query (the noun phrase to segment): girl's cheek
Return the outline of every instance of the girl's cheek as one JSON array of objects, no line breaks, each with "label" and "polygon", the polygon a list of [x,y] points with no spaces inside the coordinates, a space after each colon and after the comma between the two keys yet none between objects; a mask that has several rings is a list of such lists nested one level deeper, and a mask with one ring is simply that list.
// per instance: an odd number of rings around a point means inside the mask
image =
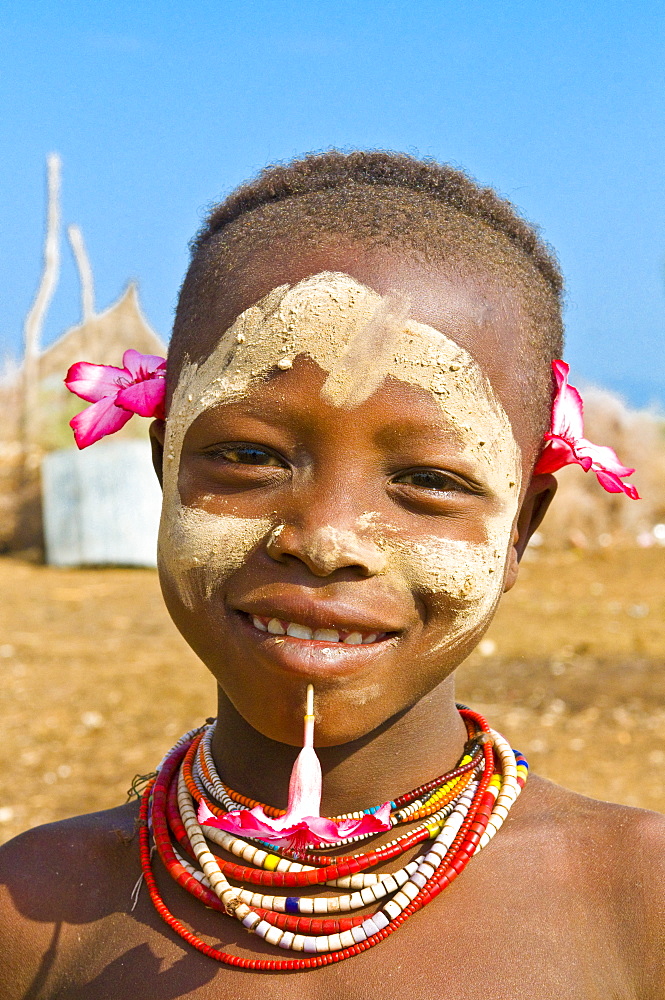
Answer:
[{"label": "girl's cheek", "polygon": [[391,571],[399,575],[414,593],[419,594],[432,619],[431,625],[440,629],[440,637],[433,651],[456,646],[484,628],[502,593],[510,526],[506,524],[503,530],[491,532],[487,543],[477,543],[429,536],[417,542],[403,543],[392,539],[387,544]]},{"label": "girl's cheek", "polygon": [[213,591],[244,563],[271,530],[272,522],[266,518],[244,518],[211,514],[200,509],[165,503],[160,524],[158,554],[160,572],[173,582],[185,606],[191,609],[198,603],[211,597]]}]

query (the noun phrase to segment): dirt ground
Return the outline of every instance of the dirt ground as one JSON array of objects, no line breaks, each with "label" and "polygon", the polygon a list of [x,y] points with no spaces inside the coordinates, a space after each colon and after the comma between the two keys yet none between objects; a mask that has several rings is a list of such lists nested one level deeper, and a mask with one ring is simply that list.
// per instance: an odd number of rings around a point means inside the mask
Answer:
[{"label": "dirt ground", "polygon": [[[156,573],[148,570],[60,570],[2,557],[0,561],[0,668],[3,694],[0,751],[0,842],[33,825],[121,803],[134,775],[151,771],[176,737],[214,712],[214,684],[169,620],[161,600]],[[665,811],[665,548],[534,555],[524,565],[518,586],[505,599],[489,634],[459,672],[458,697],[479,710],[524,753],[536,771],[585,794]]]}]

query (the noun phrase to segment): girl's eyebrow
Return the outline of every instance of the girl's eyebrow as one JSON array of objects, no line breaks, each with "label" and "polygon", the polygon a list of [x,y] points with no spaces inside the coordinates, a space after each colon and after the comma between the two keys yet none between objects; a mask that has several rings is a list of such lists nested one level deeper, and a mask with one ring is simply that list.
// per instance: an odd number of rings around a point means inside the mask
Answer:
[{"label": "girl's eyebrow", "polygon": [[200,416],[217,412],[236,412],[240,415],[253,418],[273,420],[278,418],[284,421],[285,417],[284,407],[282,401],[265,398],[260,401],[251,399],[247,396],[225,400],[220,400],[214,403],[200,414]]},{"label": "girl's eyebrow", "polygon": [[[465,443],[461,429],[442,413],[439,420],[415,419],[406,414],[396,417],[391,413],[378,429],[375,438],[379,443],[393,446],[401,442],[413,440],[421,441],[428,438],[450,441],[451,438],[461,445]],[[247,417],[269,423],[277,423],[288,426],[307,418],[307,413],[301,413],[298,408],[293,410],[284,407],[283,401],[266,398],[260,400],[244,398],[217,403],[204,413],[210,413],[219,410],[223,412],[233,411],[240,416]]]},{"label": "girl's eyebrow", "polygon": [[[385,421],[378,427],[374,437],[379,444],[393,447],[397,444],[413,440],[421,442],[425,439],[436,439],[448,443],[452,440],[461,447],[466,445],[465,437],[460,427],[442,412],[435,420],[425,416],[421,419],[415,418],[407,412],[397,414],[393,412],[386,415]],[[210,414],[218,411],[258,420],[267,424],[291,427],[308,420],[307,407],[304,412],[298,407],[285,407],[283,399],[273,399],[268,394],[259,399],[248,394],[242,397],[218,402],[203,412]]]},{"label": "girl's eyebrow", "polygon": [[451,439],[456,444],[463,447],[465,443],[464,437],[458,427],[442,415],[441,420],[436,422],[424,421],[416,421],[406,418],[389,422],[382,426],[375,436],[378,443],[391,447],[406,443],[422,443],[423,441],[434,440],[450,443]]}]

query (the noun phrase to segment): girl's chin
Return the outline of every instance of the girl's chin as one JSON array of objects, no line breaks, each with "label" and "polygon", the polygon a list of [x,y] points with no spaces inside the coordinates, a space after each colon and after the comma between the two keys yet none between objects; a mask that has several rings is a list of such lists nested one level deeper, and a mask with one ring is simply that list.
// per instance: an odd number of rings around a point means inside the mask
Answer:
[{"label": "girl's chin", "polygon": [[[316,722],[314,739],[316,747],[332,747],[350,743],[365,737],[401,709],[387,701],[381,683],[342,683],[315,685],[314,706]],[[227,676],[222,687],[226,697],[249,726],[267,739],[296,747],[303,746],[303,710],[307,682],[294,678],[295,683],[276,683],[274,678],[250,685],[231,685]]]}]

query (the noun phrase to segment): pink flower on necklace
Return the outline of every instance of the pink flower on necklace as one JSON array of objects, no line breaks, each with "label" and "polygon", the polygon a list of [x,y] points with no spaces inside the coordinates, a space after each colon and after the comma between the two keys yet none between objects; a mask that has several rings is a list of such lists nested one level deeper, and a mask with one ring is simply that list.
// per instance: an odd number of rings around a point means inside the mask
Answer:
[{"label": "pink flower on necklace", "polygon": [[640,498],[634,485],[621,481],[625,477],[630,476],[635,470],[622,465],[613,449],[609,447],[596,445],[583,437],[583,401],[577,389],[568,384],[569,365],[561,360],[554,360],[552,366],[557,385],[557,391],[553,404],[550,430],[544,434],[544,444],[533,474],[552,473],[569,464],[579,464],[585,471],[594,470],[601,486],[610,493],[622,492],[634,500]]},{"label": "pink flower on necklace", "polygon": [[374,814],[366,814],[360,819],[348,819],[337,822],[320,815],[322,780],[320,763],[313,747],[314,716],[313,711],[313,689],[310,684],[307,691],[308,701],[305,728],[304,745],[294,764],[290,779],[287,809],[285,815],[276,819],[268,817],[261,807],[231,811],[220,817],[215,817],[202,799],[198,811],[199,824],[215,827],[229,833],[266,842],[298,853],[307,848],[333,847],[346,838],[379,833],[391,829],[390,815],[391,803],[386,801]]},{"label": "pink flower on necklace", "polygon": [[166,360],[160,356],[143,355],[130,348],[123,355],[123,368],[79,362],[71,366],[64,381],[70,391],[93,404],[74,417],[70,422],[77,445],[81,449],[118,430],[135,414],[164,419],[164,404],[166,388]]}]

